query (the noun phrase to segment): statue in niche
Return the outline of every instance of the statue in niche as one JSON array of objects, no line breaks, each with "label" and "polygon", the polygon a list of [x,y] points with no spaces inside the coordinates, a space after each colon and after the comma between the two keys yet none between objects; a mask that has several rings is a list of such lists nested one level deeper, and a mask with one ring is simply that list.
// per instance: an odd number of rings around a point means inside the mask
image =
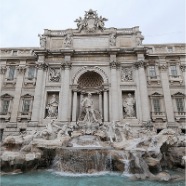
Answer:
[{"label": "statue in niche", "polygon": [[39,34],[38,36],[40,37],[40,45],[42,48],[46,48],[46,37],[42,35]]},{"label": "statue in niche", "polygon": [[116,44],[116,34],[114,33],[113,32],[110,36],[110,46],[115,46]]},{"label": "statue in niche", "polygon": [[58,71],[56,70],[58,69],[50,68],[49,76],[49,80],[53,82],[59,82],[60,78],[60,72]]},{"label": "statue in niche", "polygon": [[71,47],[72,43],[72,34],[68,33],[65,38],[64,41],[65,48],[66,47]]},{"label": "statue in niche", "polygon": [[90,134],[92,133],[93,124],[98,123],[100,125],[102,123],[102,119],[101,115],[99,111],[94,109],[94,105],[92,97],[92,94],[90,93],[89,92],[88,96],[83,99],[81,103],[82,108],[82,112],[80,116],[79,122],[77,123],[84,123],[84,126],[86,129],[85,133]]},{"label": "statue in niche", "polygon": [[47,113],[47,118],[57,118],[58,112],[58,102],[55,94],[53,94],[52,97],[47,105],[46,110],[47,108],[48,115]]},{"label": "statue in niche", "polygon": [[132,79],[132,69],[130,68],[123,68],[122,70],[121,81],[132,81],[133,77]]},{"label": "statue in niche", "polygon": [[128,117],[135,117],[135,112],[134,107],[135,101],[131,94],[129,93],[127,98],[124,100],[123,105],[125,114],[125,118]]}]

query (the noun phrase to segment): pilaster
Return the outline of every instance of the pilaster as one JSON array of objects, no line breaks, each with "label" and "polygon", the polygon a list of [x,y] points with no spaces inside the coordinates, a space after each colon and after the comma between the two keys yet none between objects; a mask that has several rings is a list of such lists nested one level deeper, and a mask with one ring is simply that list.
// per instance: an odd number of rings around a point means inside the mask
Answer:
[{"label": "pilaster", "polygon": [[138,61],[135,64],[136,69],[137,67],[138,72],[139,86],[141,105],[142,114],[142,118],[143,122],[146,122],[150,120],[150,116],[149,101],[148,95],[147,86],[146,74],[144,69],[145,65],[144,58],[143,54],[141,54],[136,57],[138,57]]},{"label": "pilaster", "polygon": [[62,103],[63,106],[62,109],[61,117],[62,121],[66,121],[64,122],[70,121],[70,112],[71,114],[70,109],[69,99],[70,87],[70,75],[71,61],[71,57],[70,55],[66,55],[65,57],[65,61],[62,65],[64,69],[64,77],[62,87],[63,85]]},{"label": "pilaster", "polygon": [[118,62],[117,64],[116,57],[116,53],[111,53],[110,56],[110,60],[111,76],[111,80],[110,78],[111,84],[111,120],[114,121],[119,121],[119,108],[118,95],[119,97],[118,88],[118,83],[117,72],[117,68],[118,68],[120,64]]},{"label": "pilaster", "polygon": [[43,96],[42,92],[43,94],[43,90],[45,83],[43,82],[45,82],[43,77],[44,75],[44,71],[47,67],[47,66],[44,61],[45,61],[45,56],[43,55],[39,55],[38,60],[36,64],[37,72],[37,78],[35,90],[34,97],[32,114],[31,121],[33,122],[37,122],[39,121],[39,117],[41,112],[40,113],[41,109],[41,105]]},{"label": "pilaster", "polygon": [[104,103],[104,107],[103,112],[104,110],[103,118],[104,116],[104,122],[108,122],[108,90],[106,89],[104,89],[103,98]]},{"label": "pilaster", "polygon": [[6,61],[2,61],[1,63],[0,70],[0,93],[2,91],[2,87],[4,79],[5,74],[7,69],[6,68]]},{"label": "pilaster", "polygon": [[77,90],[75,89],[73,89],[73,97],[72,110],[72,121],[75,122],[76,122],[77,118]]},{"label": "pilaster", "polygon": [[167,119],[168,123],[171,123],[175,121],[174,118],[174,114],[172,100],[170,92],[169,84],[169,80],[168,73],[167,74],[168,67],[167,65],[164,57],[161,57],[159,58],[160,62],[160,72],[162,84],[163,93],[164,97],[166,113],[167,115]]},{"label": "pilaster", "polygon": [[16,69],[18,73],[17,74],[16,84],[15,89],[15,94],[13,102],[13,106],[12,109],[10,122],[16,122],[17,120],[17,118],[19,110],[19,106],[21,95],[23,82],[24,78],[24,74],[26,69],[26,61],[20,61],[19,67],[18,65]]}]

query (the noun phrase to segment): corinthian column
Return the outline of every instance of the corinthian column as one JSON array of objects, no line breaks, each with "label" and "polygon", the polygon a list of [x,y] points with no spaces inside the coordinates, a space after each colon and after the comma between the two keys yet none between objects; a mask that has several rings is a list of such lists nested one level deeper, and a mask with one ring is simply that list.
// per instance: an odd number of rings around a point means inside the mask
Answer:
[{"label": "corinthian column", "polygon": [[104,92],[104,101],[103,99],[104,103],[104,115],[103,113],[104,117],[104,122],[108,122],[108,92],[106,91],[109,91],[105,89]]},{"label": "corinthian column", "polygon": [[111,73],[111,81],[110,79],[111,83],[111,120],[118,121],[119,119],[119,111],[118,94],[118,84],[117,79],[118,81],[117,76],[117,68],[119,64],[117,63],[116,62],[116,55],[111,55],[110,57],[111,63],[110,61]]},{"label": "corinthian column", "polygon": [[150,116],[149,101],[147,87],[146,72],[145,74],[144,66],[145,64],[143,60],[139,60],[139,61],[135,63],[135,65],[138,71],[139,86],[140,96],[141,103],[142,117],[143,122],[146,122],[150,120]]},{"label": "corinthian column", "polygon": [[66,62],[63,64],[64,70],[64,77],[62,87],[63,85],[63,90],[62,94],[63,92],[62,99],[62,110],[61,117],[62,121],[70,121],[70,109],[69,111],[70,106],[69,101],[70,85],[69,86],[70,80],[70,70],[71,64],[70,62]]},{"label": "corinthian column", "polygon": [[72,106],[73,104],[72,111],[72,121],[76,122],[77,114],[77,90],[73,90],[73,101]]},{"label": "corinthian column", "polygon": [[31,121],[33,122],[37,122],[39,121],[39,117],[41,109],[41,104],[43,96],[42,92],[44,84],[44,77],[43,79],[44,73],[44,69],[46,68],[46,64],[44,62],[45,57],[42,55],[43,56],[39,56],[37,64],[37,66],[36,66],[38,70],[37,71],[37,78],[35,90],[34,97],[32,114]]},{"label": "corinthian column", "polygon": [[6,62],[2,62],[1,66],[0,67],[0,92],[1,92],[3,84],[5,72],[6,72]]}]

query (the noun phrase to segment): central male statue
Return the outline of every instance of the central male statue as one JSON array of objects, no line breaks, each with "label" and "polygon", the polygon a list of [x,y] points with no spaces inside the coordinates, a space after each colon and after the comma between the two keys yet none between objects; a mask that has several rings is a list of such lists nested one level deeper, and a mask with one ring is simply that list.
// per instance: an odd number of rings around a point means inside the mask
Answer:
[{"label": "central male statue", "polygon": [[90,123],[94,122],[98,122],[98,120],[96,118],[94,111],[94,107],[91,93],[89,93],[87,98],[86,96],[81,103],[81,105],[85,110],[86,113],[83,121],[86,122],[90,122]]}]

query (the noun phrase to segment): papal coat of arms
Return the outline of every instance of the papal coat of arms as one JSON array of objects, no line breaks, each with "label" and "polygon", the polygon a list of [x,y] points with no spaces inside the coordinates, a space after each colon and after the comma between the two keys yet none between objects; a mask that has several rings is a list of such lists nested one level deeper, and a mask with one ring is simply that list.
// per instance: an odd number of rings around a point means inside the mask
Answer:
[{"label": "papal coat of arms", "polygon": [[99,30],[103,31],[104,29],[104,21],[107,21],[107,19],[102,17],[103,16],[98,17],[97,13],[91,9],[89,11],[85,11],[85,15],[83,20],[80,16],[79,19],[76,19],[75,22],[77,22],[78,31],[84,30],[88,32],[96,32],[94,31]]}]

